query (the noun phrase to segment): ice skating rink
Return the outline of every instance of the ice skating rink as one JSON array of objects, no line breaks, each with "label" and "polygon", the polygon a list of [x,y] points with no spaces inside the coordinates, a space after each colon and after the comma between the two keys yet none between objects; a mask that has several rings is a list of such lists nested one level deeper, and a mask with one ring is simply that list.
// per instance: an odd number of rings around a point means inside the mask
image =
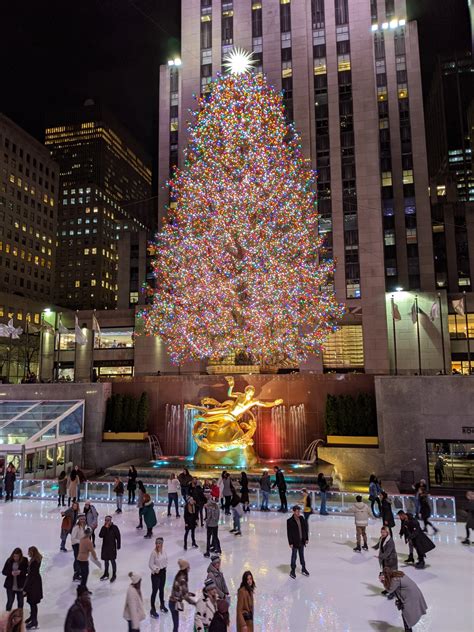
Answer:
[{"label": "ice skating rink", "polygon": [[[378,581],[378,564],[375,551],[353,553],[355,531],[352,517],[310,516],[310,541],[306,551],[307,567],[311,574],[309,578],[302,576],[298,567],[296,581],[288,577],[290,550],[286,538],[286,516],[255,511],[244,518],[241,538],[230,535],[230,516],[221,521],[219,533],[223,550],[222,568],[232,596],[231,631],[235,630],[235,597],[243,571],[249,569],[253,572],[257,587],[255,598],[255,632],[302,632],[319,630],[327,632],[393,632],[403,630],[403,624],[394,603],[380,595],[382,588]],[[394,536],[399,558],[399,567],[418,583],[429,606],[428,613],[414,629],[418,632],[472,632],[474,628],[474,546],[460,545],[465,533],[464,524],[437,523],[441,531],[434,539],[437,548],[428,555],[426,568],[422,571],[403,564],[408,549],[399,537],[398,518]],[[0,561],[2,566],[14,547],[21,547],[25,555],[29,546],[36,545],[44,556],[42,566],[44,598],[39,607],[39,629],[51,632],[62,632],[67,609],[74,601],[76,584],[72,582],[72,553],[69,537],[67,543],[68,553],[59,552],[60,515],[55,503],[50,501],[17,500],[0,504]],[[142,588],[147,614],[149,610],[151,589],[148,559],[155,542],[143,538],[144,532],[136,530],[137,512],[135,507],[124,504],[123,513],[113,519],[122,532],[122,547],[118,556],[118,580],[113,584],[98,581],[101,573],[92,563],[88,585],[92,593],[93,615],[97,632],[127,631],[127,623],[122,617],[129,570],[139,573],[143,576]],[[185,557],[190,563],[190,590],[200,593],[209,561],[203,557],[206,529],[198,528],[196,532],[200,548],[183,551],[182,538],[184,530],[183,518],[167,518],[165,507],[157,506],[158,525],[154,530],[154,536],[163,536],[169,561],[165,596],[167,600],[179,557]],[[159,621],[147,619],[141,626],[141,632],[167,632],[172,630],[171,614],[161,614]],[[180,622],[180,632],[192,632],[194,608],[186,603]],[[372,520],[368,527],[369,545],[376,543],[381,521]],[[107,512],[113,513],[115,506],[97,503],[100,526]],[[4,590],[0,597],[0,610],[5,607],[6,596]],[[97,552],[100,558],[100,538],[96,539]]]}]

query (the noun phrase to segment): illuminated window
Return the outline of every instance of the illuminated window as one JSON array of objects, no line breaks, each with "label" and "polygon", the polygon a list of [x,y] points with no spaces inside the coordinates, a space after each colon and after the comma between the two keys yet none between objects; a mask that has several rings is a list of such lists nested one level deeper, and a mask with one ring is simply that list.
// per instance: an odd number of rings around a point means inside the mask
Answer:
[{"label": "illuminated window", "polygon": [[361,325],[347,325],[341,327],[338,331],[330,333],[324,345],[323,352],[323,366],[326,368],[342,368],[347,367],[360,368],[364,367],[363,334]]},{"label": "illuminated window", "polygon": [[84,251],[84,255],[89,255],[89,248],[85,248]]},{"label": "illuminated window", "polygon": [[92,249],[92,253],[93,255],[97,254],[97,248],[95,247],[93,248]]},{"label": "illuminated window", "polygon": [[403,184],[411,184],[414,182],[413,175],[413,170],[403,170]]},{"label": "illuminated window", "polygon": [[75,282],[75,287],[78,288],[80,287],[80,282],[81,281],[77,280]]},{"label": "illuminated window", "polygon": [[394,229],[386,229],[384,232],[384,242],[385,246],[390,246],[395,245],[395,233]]},{"label": "illuminated window", "polygon": [[406,238],[407,244],[413,244],[417,243],[417,229],[415,228],[407,228],[406,231]]},{"label": "illuminated window", "polygon": [[398,98],[400,99],[404,99],[408,97],[408,91],[407,84],[399,84],[398,89]]},{"label": "illuminated window", "polygon": [[389,170],[388,172],[382,172],[382,187],[391,186],[392,186],[392,174]]},{"label": "illuminated window", "polygon": [[35,324],[39,324],[40,320],[40,315],[39,313],[35,313],[34,316],[34,322]]},{"label": "illuminated window", "polygon": [[91,280],[91,285],[92,287],[96,286],[96,280],[94,279]]},{"label": "illuminated window", "polygon": [[316,58],[318,59],[314,59],[314,75],[317,75],[326,74],[327,70],[326,63],[326,58]]}]

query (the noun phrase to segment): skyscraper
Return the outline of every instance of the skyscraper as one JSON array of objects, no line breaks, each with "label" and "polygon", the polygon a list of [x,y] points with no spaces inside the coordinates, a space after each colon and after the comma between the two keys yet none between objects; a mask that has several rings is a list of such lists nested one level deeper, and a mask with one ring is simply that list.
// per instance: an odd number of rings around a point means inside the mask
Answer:
[{"label": "skyscraper", "polygon": [[[283,93],[287,116],[301,133],[304,153],[318,173],[320,230],[326,237],[328,256],[336,258],[335,288],[339,299],[347,303],[348,311],[338,335],[348,355],[347,367],[360,366],[361,351],[366,372],[385,372],[389,371],[385,293],[399,287],[409,290],[430,290],[434,287],[433,258],[417,25],[407,20],[405,0],[182,0],[182,55],[160,70],[159,213],[169,201],[164,185],[174,164],[181,164],[189,109],[197,108],[193,95],[208,92],[212,78],[222,70],[223,57],[235,46],[254,52],[256,71],[265,73],[270,83]],[[350,355],[358,358],[356,364],[351,364]],[[322,369],[317,361],[311,367]]]},{"label": "skyscraper", "polygon": [[151,197],[151,161],[130,135],[106,109],[89,100],[78,110],[57,118],[54,125],[46,129],[45,142],[60,167],[60,187],[58,241],[57,303],[72,308],[114,308],[118,299],[118,241],[123,231],[139,232],[150,228],[154,220],[150,213],[140,211],[151,207],[146,203]]}]

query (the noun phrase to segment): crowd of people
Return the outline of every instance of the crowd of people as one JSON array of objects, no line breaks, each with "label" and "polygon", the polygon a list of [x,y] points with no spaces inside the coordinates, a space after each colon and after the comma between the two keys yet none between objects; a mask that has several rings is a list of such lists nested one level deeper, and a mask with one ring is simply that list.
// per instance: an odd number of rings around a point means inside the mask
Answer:
[{"label": "crowd of people", "polygon": [[[228,632],[230,624],[229,609],[232,597],[223,573],[219,533],[222,515],[232,515],[232,528],[228,531],[235,536],[242,536],[242,515],[250,511],[249,482],[245,471],[234,479],[224,470],[218,479],[200,481],[185,468],[177,477],[173,472],[168,479],[168,517],[183,518],[183,550],[197,547],[196,528],[206,528],[206,545],[203,554],[209,561],[200,594],[191,593],[188,583],[190,566],[188,559],[178,559],[176,572],[169,596],[165,598],[168,559],[164,537],[156,537],[148,561],[151,589],[149,614],[152,620],[170,612],[174,632],[180,630],[180,616],[185,601],[194,606],[194,632]],[[112,515],[106,515],[99,529],[99,512],[92,502],[85,500],[82,511],[80,505],[81,485],[87,480],[80,468],[75,465],[69,473],[61,472],[58,478],[57,506],[61,508],[60,552],[68,552],[68,538],[72,552],[72,580],[78,584],[76,599],[67,613],[64,632],[94,631],[91,594],[88,584],[90,562],[104,569],[99,581],[114,583],[117,577],[117,560],[122,544],[122,534]],[[409,631],[427,611],[427,605],[417,584],[399,569],[394,533],[396,522],[390,498],[375,475],[371,475],[368,489],[370,507],[359,494],[350,510],[354,516],[356,553],[369,550],[367,530],[370,517],[381,520],[380,538],[373,548],[378,551],[379,577],[385,598],[393,599],[401,614],[405,630]],[[24,599],[30,605],[30,616],[24,621],[27,630],[38,628],[38,605],[44,596],[40,572],[42,557],[36,546],[29,546],[27,559],[20,548],[15,548],[5,563],[3,569],[7,599],[6,609],[10,620],[23,622]],[[414,513],[398,510],[399,536],[409,546],[406,562],[421,570],[425,567],[426,555],[436,547],[427,534],[429,526],[435,534],[439,531],[430,521],[431,511],[426,481],[422,479],[414,487]],[[296,581],[297,559],[303,576],[310,576],[305,559],[305,550],[309,543],[309,519],[317,510],[310,490],[303,487],[301,505],[294,505],[287,521],[287,537],[290,550],[290,577]],[[122,512],[124,494],[128,491],[128,504],[137,507],[138,530],[146,528],[145,539],[154,538],[153,530],[158,523],[154,503],[136,469],[131,465],[126,482],[117,477],[113,487],[116,499],[116,515]],[[147,615],[140,572],[130,571],[123,615],[130,632],[137,632]],[[237,593],[236,621],[238,632],[253,632],[255,583],[251,570],[245,570]],[[273,481],[268,471],[264,471],[259,481],[261,496],[260,512],[269,511],[269,497],[272,488],[277,488],[279,496],[279,512],[288,513],[287,486],[283,471],[275,465]],[[315,481],[320,500],[319,515],[328,515],[326,500],[331,484],[321,472]],[[4,487],[9,501],[13,499],[15,472],[11,464],[4,473]],[[474,494],[469,493],[470,504],[465,544],[470,544],[469,534],[474,524]],[[23,628],[9,627],[14,632]]]}]

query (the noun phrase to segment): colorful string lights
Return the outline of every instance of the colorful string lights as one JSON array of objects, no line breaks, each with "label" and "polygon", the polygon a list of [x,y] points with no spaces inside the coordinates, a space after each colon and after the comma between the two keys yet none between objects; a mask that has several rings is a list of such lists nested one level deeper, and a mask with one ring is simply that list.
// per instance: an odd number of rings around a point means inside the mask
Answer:
[{"label": "colorful string lights", "polygon": [[156,288],[152,306],[143,312],[146,333],[162,336],[174,363],[194,359],[225,357],[236,351],[244,351],[260,364],[274,364],[284,359],[299,361],[318,350],[343,314],[343,306],[337,303],[330,284],[334,269],[333,261],[321,260],[322,242],[318,234],[318,215],[313,185],[315,176],[303,157],[299,136],[285,120],[282,96],[269,86],[262,76],[246,73],[220,76],[213,82],[210,96],[199,99],[199,108],[189,129],[190,141],[186,151],[184,168],[176,171],[170,183],[172,198],[176,200],[154,244]]}]

